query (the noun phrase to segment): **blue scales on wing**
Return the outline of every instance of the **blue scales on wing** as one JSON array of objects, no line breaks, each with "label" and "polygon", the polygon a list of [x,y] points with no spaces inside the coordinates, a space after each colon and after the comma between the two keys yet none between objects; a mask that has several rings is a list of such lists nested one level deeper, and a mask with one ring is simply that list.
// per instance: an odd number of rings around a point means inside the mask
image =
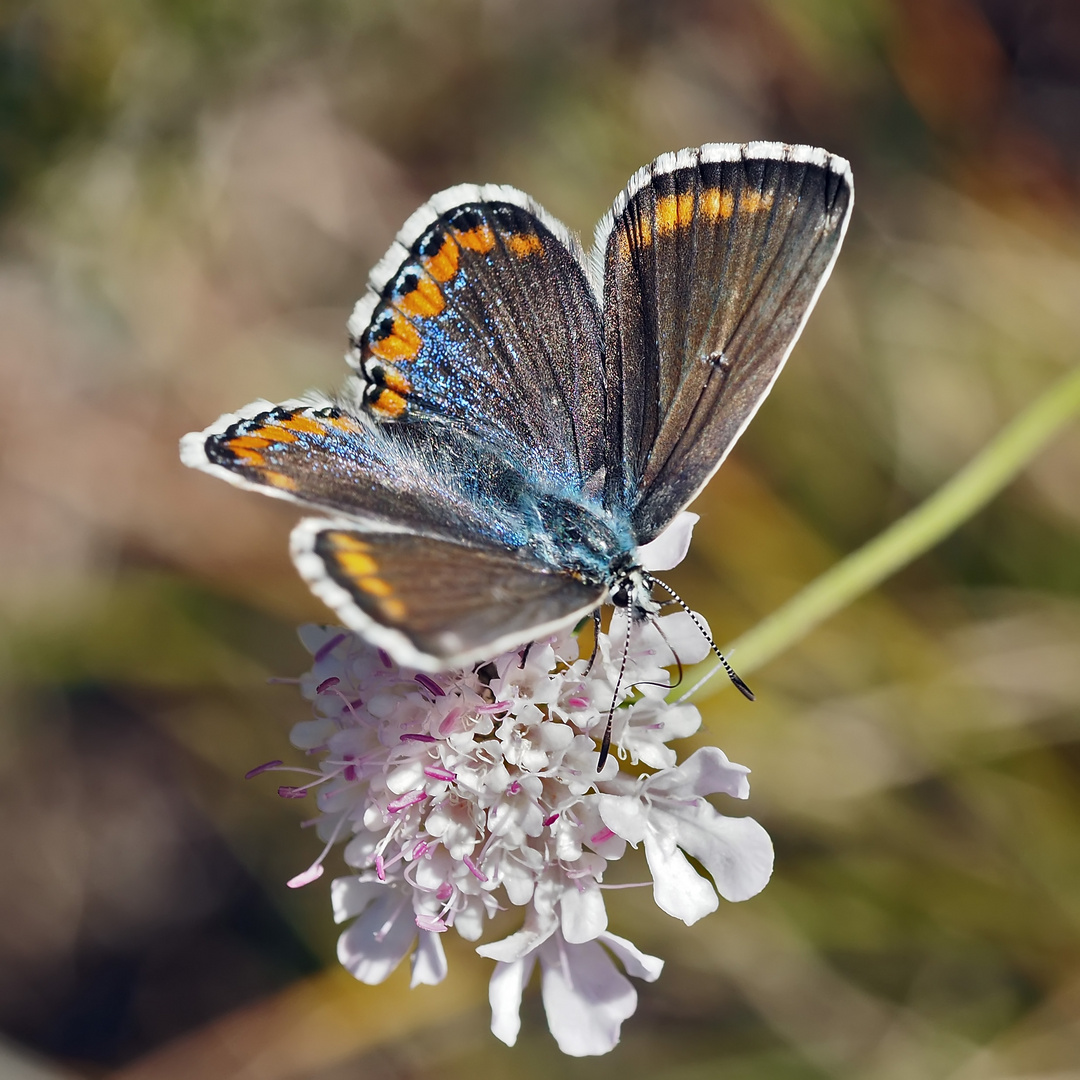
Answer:
[{"label": "blue scales on wing", "polygon": [[368,520],[391,522],[431,535],[457,539],[467,537],[511,548],[525,548],[538,525],[535,501],[521,475],[486,444],[442,426],[420,420],[386,424],[336,406],[311,406],[296,402],[261,409],[257,404],[238,416],[224,417],[213,430],[186,437],[182,450],[185,460],[241,486],[255,488],[311,507]]},{"label": "blue scales on wing", "polygon": [[[507,188],[451,189],[417,213],[372,276],[372,286],[350,323],[354,344],[350,359],[366,380],[363,402],[375,418],[432,417],[491,442],[540,488],[563,493],[599,493],[608,401],[604,386],[599,302],[585,274],[580,248],[565,230],[519,193]],[[474,201],[441,207],[471,193]]]}]

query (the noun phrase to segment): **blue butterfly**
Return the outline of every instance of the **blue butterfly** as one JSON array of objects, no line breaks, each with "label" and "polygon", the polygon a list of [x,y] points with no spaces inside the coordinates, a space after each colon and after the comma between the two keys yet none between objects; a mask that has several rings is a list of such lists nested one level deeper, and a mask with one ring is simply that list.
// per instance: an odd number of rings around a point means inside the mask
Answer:
[{"label": "blue butterfly", "polygon": [[255,403],[181,440],[182,461],[221,478],[332,515],[303,519],[292,533],[291,552],[299,573],[344,622],[405,665],[431,671],[473,664],[577,622],[608,602],[641,619],[656,611],[642,554],[708,482],[768,394],[832,269],[849,220],[854,192],[848,162],[819,149],[773,143],[713,144],[663,155],[636,173],[597,227],[592,251],[525,194],[511,187],[461,185],[439,193],[411,216],[375,270],[349,322],[351,373],[338,397]]}]

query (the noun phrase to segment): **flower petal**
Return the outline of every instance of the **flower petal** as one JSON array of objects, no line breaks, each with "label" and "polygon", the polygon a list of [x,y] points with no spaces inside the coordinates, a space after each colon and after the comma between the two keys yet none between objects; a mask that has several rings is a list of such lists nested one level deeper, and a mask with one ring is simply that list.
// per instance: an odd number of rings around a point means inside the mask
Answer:
[{"label": "flower petal", "polygon": [[597,939],[610,950],[622,963],[627,974],[651,982],[656,980],[663,971],[664,960],[642,952],[630,941],[606,931]]},{"label": "flower petal", "polygon": [[693,529],[699,519],[699,515],[684,511],[677,515],[661,533],[650,542],[637,548],[635,558],[645,570],[661,572],[672,569],[684,560],[690,545]]},{"label": "flower petal", "polygon": [[359,981],[372,985],[380,983],[388,977],[408,952],[417,934],[412,907],[397,890],[387,888],[385,894],[369,906],[357,920],[341,934],[338,940],[337,953],[340,963]]},{"label": "flower petal", "polygon": [[608,919],[602,892],[594,879],[583,879],[579,882],[573,883],[563,892],[560,904],[562,916],[561,925],[563,936],[568,943],[580,943],[591,941],[607,929]]},{"label": "flower petal", "polygon": [[716,893],[712,886],[699,875],[676,845],[674,835],[662,839],[651,825],[644,839],[645,853],[654,882],[653,896],[656,903],[664,912],[690,925],[719,907]]},{"label": "flower petal", "polygon": [[366,880],[360,876],[355,875],[335,879],[331,884],[331,900],[335,923],[342,923],[361,914],[369,905],[386,892],[388,886],[376,880]]},{"label": "flower petal", "polygon": [[440,934],[426,931],[420,931],[418,945],[412,956],[412,964],[410,988],[414,988],[419,984],[436,985],[445,978],[448,968]]},{"label": "flower petal", "polygon": [[701,796],[722,792],[736,798],[745,799],[749,796],[748,769],[744,766],[731,762],[719,747],[706,746],[698,749],[680,765],[664,774],[657,774],[650,786],[650,790],[661,791],[675,788],[688,789],[695,795]]},{"label": "flower petal", "polygon": [[601,794],[597,800],[601,818],[605,825],[615,834],[634,845],[640,842],[645,836],[648,818],[646,809],[639,797]]},{"label": "flower petal", "polygon": [[489,1001],[492,1012],[491,1030],[495,1036],[509,1046],[515,1045],[520,1029],[520,1007],[524,988],[532,972],[535,962],[535,954],[531,953],[521,959],[508,963],[497,963],[489,984]]},{"label": "flower petal", "polygon": [[542,968],[542,996],[549,1027],[562,1052],[572,1056],[587,1056],[607,1053],[618,1043],[622,1022],[634,1013],[637,1003],[637,994],[630,982],[616,967],[609,955],[595,941],[573,945],[565,943],[558,935],[540,949]]},{"label": "flower petal", "polygon": [[523,928],[501,940],[477,947],[476,951],[479,955],[505,963],[518,960],[534,950],[554,934],[558,928],[558,921],[554,909],[554,882],[547,878],[541,881],[536,890],[533,901],[527,909]]},{"label": "flower petal", "polygon": [[753,896],[762,890],[771,876],[774,856],[772,842],[766,830],[752,818],[731,818],[720,814],[707,803],[702,803],[691,816],[678,816],[678,845],[700,861],[712,877],[720,894],[729,901],[741,901]]}]

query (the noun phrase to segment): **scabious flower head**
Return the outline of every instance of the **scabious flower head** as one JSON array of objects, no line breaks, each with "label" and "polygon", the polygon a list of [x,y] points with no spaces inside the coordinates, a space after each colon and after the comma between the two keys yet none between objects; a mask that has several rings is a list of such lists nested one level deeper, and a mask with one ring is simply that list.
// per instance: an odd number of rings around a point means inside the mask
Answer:
[{"label": "scabious flower head", "polygon": [[[338,940],[338,959],[361,982],[380,983],[410,954],[413,985],[440,982],[447,971],[440,935],[451,930],[474,942],[497,910],[522,908],[522,929],[476,950],[496,962],[490,986],[493,1033],[511,1046],[517,1040],[521,995],[537,960],[541,967],[542,996],[550,1029],[564,1052],[578,1057],[612,1050],[638,999],[628,976],[652,981],[664,964],[609,931],[603,892],[607,865],[643,843],[657,906],[689,924],[716,909],[719,895],[737,901],[758,893],[771,875],[772,847],[765,830],[752,819],[723,817],[704,798],[718,792],[744,800],[748,794],[747,770],[713,747],[699,749],[679,766],[669,741],[695,733],[701,722],[696,707],[664,700],[673,651],[685,663],[703,659],[709,647],[688,614],[678,613],[631,625],[620,614],[598,639],[595,658],[582,657],[570,631],[510,652],[472,669],[431,675],[399,667],[386,653],[340,627],[305,626],[300,637],[314,660],[300,687],[314,705],[314,718],[295,725],[291,741],[318,762],[307,783],[279,788],[286,798],[315,794],[323,855],[289,883],[297,887],[318,878],[331,845],[344,841],[344,860],[357,872],[332,882],[335,920],[348,924]],[[598,746],[614,700],[612,752],[598,774]],[[686,857],[695,857],[713,879],[704,879]]]}]

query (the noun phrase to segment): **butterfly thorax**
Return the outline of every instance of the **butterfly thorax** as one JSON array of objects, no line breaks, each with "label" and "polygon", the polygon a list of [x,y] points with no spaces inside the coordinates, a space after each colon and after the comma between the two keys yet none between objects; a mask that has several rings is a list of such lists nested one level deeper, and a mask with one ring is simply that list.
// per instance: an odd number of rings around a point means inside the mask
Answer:
[{"label": "butterfly thorax", "polygon": [[529,544],[530,554],[562,572],[567,572],[585,583],[613,591],[635,568],[634,552],[636,544],[629,522],[589,501],[558,495],[542,495],[534,499],[533,505],[538,521]]}]

